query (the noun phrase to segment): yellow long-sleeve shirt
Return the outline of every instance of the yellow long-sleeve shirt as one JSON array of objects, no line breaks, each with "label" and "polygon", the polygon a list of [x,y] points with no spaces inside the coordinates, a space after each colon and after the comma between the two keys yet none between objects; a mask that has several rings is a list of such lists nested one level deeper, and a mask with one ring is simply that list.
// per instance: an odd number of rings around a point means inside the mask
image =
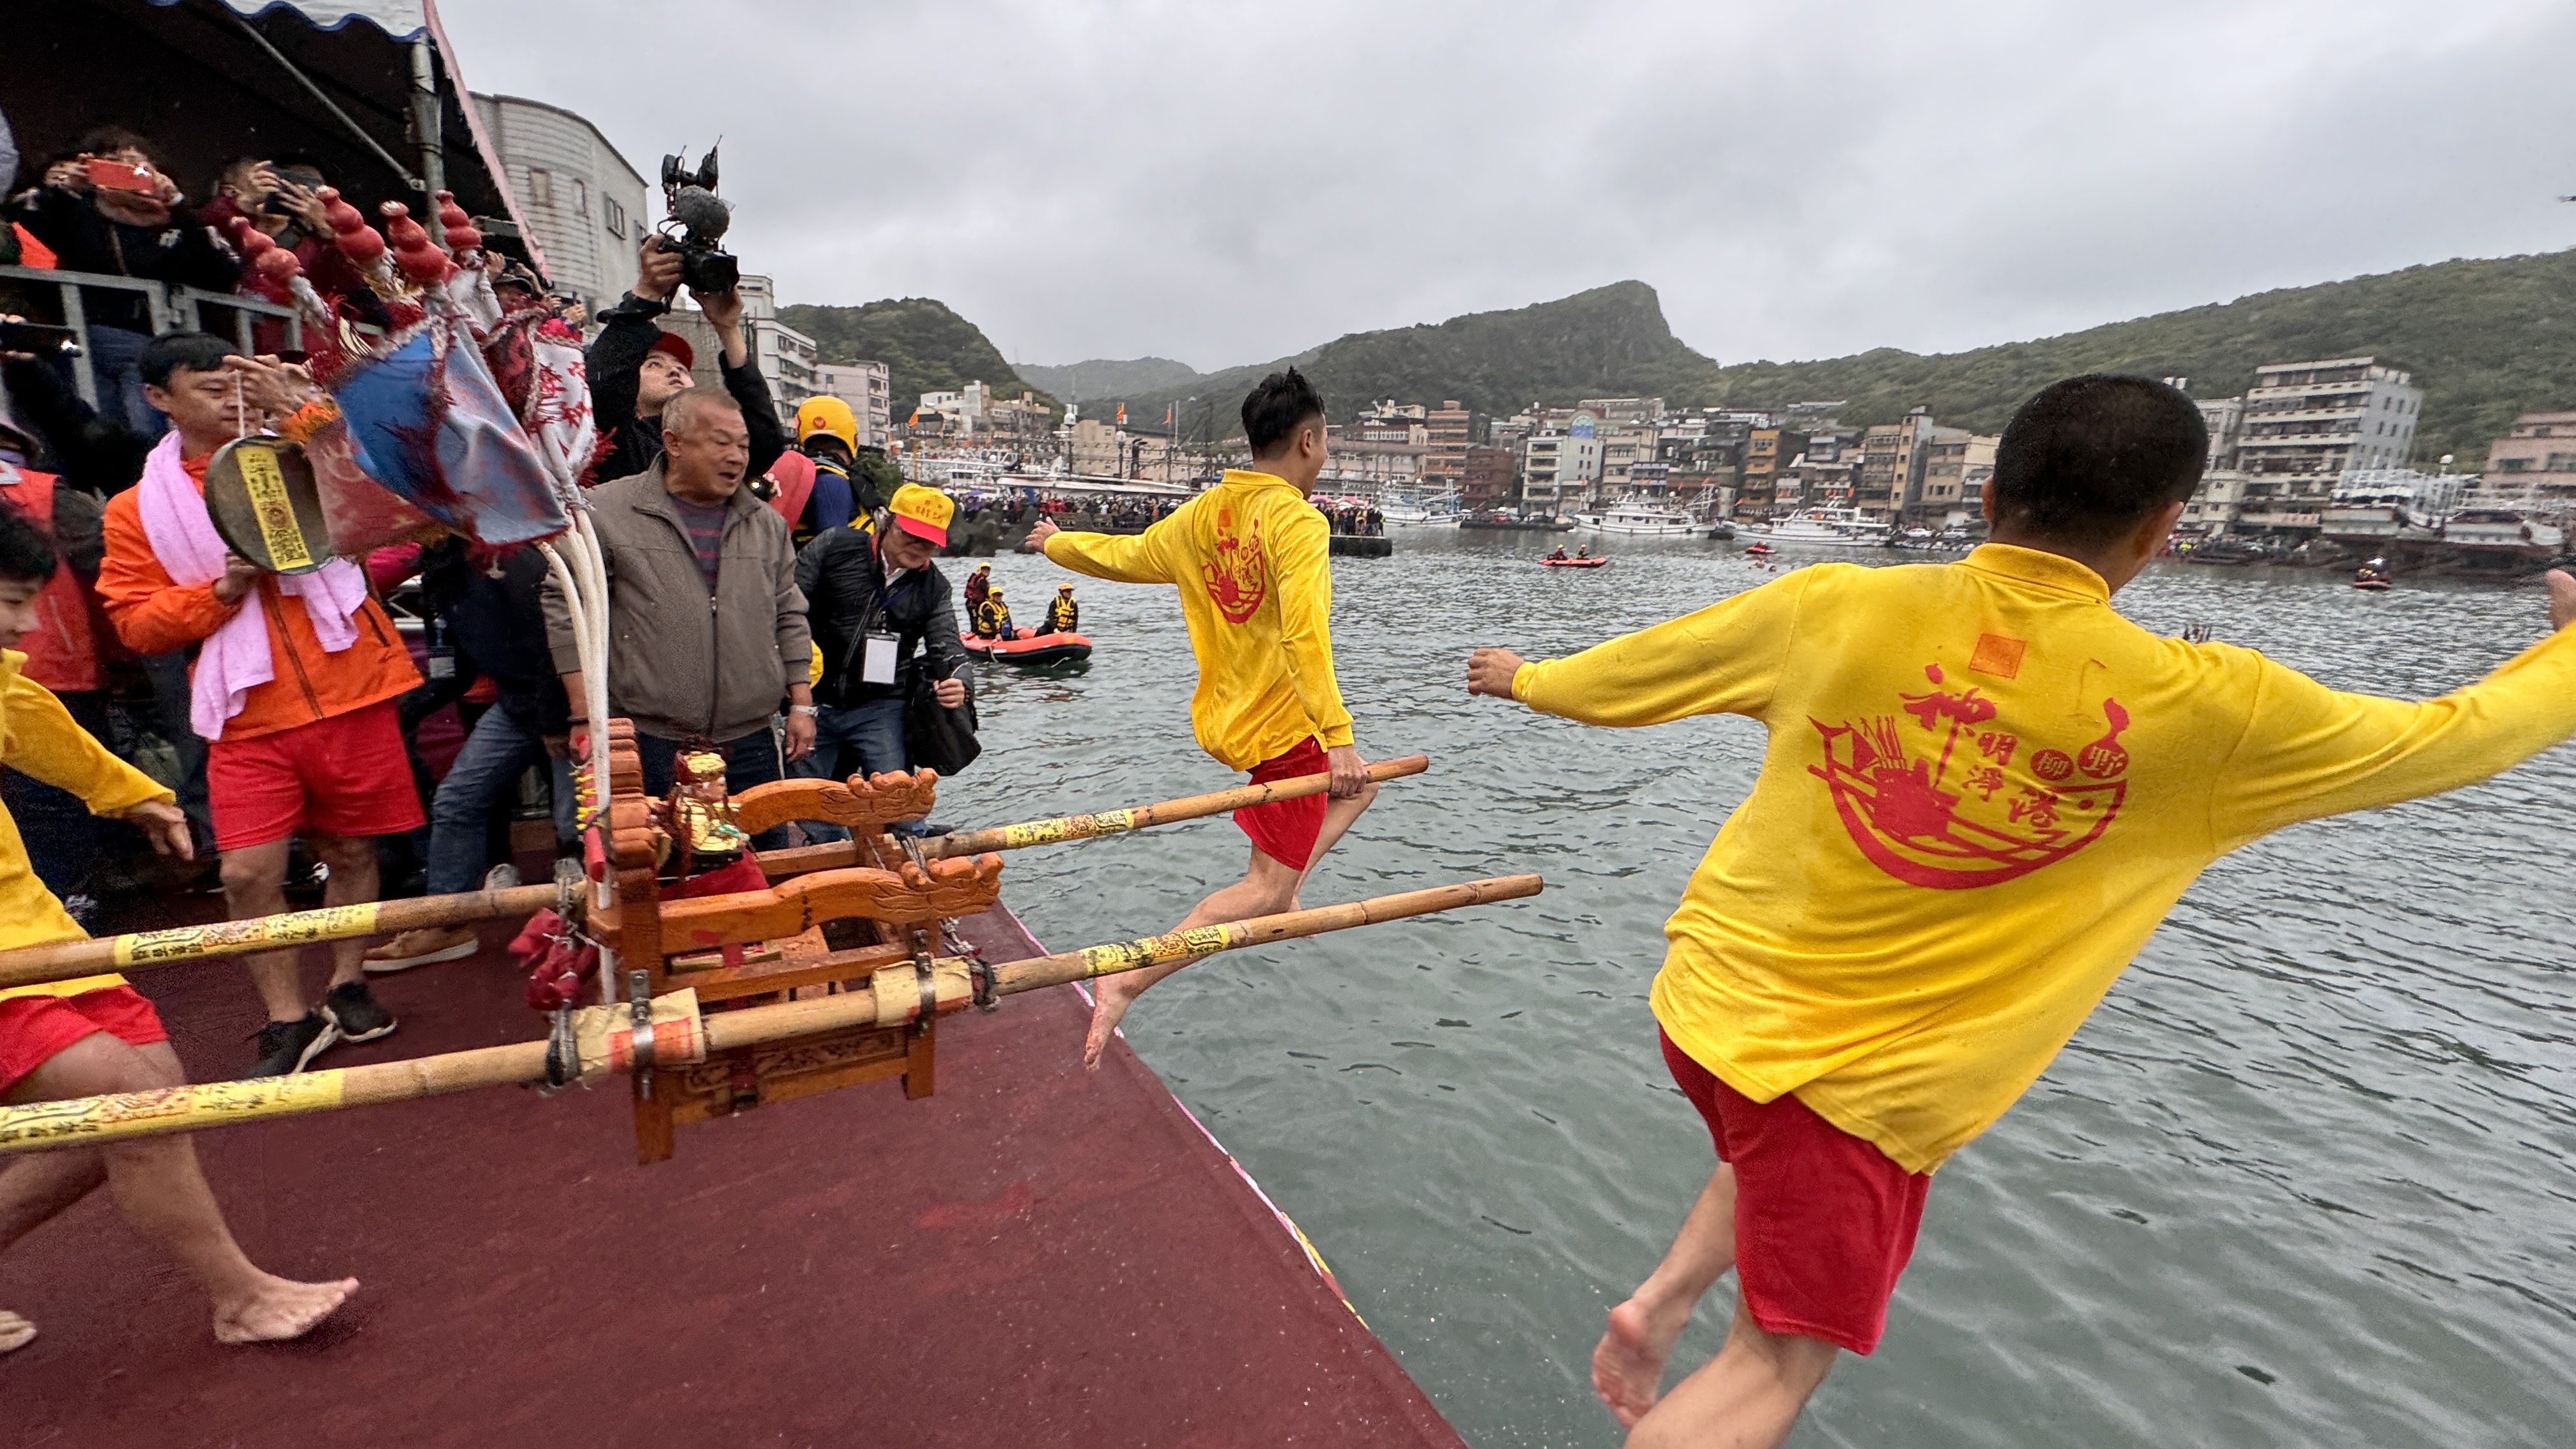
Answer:
[{"label": "yellow long-sleeve shirt", "polygon": [[1176,585],[1200,675],[1190,706],[1195,734],[1203,749],[1229,768],[1246,771],[1312,737],[1328,748],[1352,744],[1351,718],[1338,692],[1330,641],[1329,525],[1299,490],[1274,474],[1228,469],[1221,481],[1136,537],[1061,532],[1046,541],[1046,555],[1059,565],[1106,581]]},{"label": "yellow long-sleeve shirt", "polygon": [[[150,800],[173,800],[172,792],[112,754],[76,723],[52,693],[22,675],[23,653],[0,650],[0,765],[79,797],[95,815],[118,815]],[[14,820],[0,808],[0,949],[85,938],[86,934],[35,874]],[[31,994],[72,995],[122,984],[122,976],[107,974],[1,990],[0,998]]]},{"label": "yellow long-sleeve shirt", "polygon": [[2056,555],[1990,543],[1957,564],[1884,568],[1818,565],[1671,622],[1517,672],[1513,693],[1535,709],[1589,723],[1632,727],[1714,712],[1751,716],[1769,731],[1762,773],[1703,858],[1667,926],[1668,955],[1650,993],[1655,1016],[1682,1050],[1757,1102],[1788,1093],[1911,1171],[1928,1171],[1995,1121],[2043,1071],[2200,870],[2223,853],[2291,823],[2428,795],[2492,775],[2576,732],[2576,629],[2545,638],[2475,685],[2421,704],[2336,692],[2246,649],[2157,638],[2116,614],[2096,573]]}]

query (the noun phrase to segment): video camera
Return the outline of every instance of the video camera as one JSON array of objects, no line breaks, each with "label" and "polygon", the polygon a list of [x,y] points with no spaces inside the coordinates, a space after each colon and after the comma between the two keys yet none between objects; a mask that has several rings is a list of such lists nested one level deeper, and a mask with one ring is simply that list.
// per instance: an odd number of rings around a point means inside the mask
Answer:
[{"label": "video camera", "polygon": [[680,153],[664,156],[660,177],[668,214],[654,237],[658,248],[681,254],[683,283],[696,295],[729,292],[736,288],[740,277],[738,260],[717,245],[730,224],[730,206],[715,194],[718,183],[717,147],[711,146],[694,172],[684,169]]}]

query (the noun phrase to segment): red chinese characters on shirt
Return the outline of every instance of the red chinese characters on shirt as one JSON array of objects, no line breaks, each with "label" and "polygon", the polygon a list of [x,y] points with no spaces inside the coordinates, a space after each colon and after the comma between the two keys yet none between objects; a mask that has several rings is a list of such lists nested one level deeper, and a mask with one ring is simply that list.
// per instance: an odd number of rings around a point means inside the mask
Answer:
[{"label": "red chinese characters on shirt", "polygon": [[2113,698],[2100,703],[2106,732],[2069,754],[1998,726],[1998,706],[1973,686],[1958,692],[1943,690],[1939,665],[1923,671],[1934,688],[1921,694],[1899,692],[1897,712],[1837,724],[1811,719],[1822,739],[1824,761],[1809,770],[1827,785],[1845,829],[1866,858],[1899,882],[1935,889],[1975,888],[2012,880],[2072,855],[2099,838],[2116,817],[2126,796],[2130,753],[2118,742],[2131,717]]},{"label": "red chinese characters on shirt", "polygon": [[1231,509],[1220,509],[1217,520],[1217,536],[1213,558],[1200,566],[1204,587],[1221,615],[1232,624],[1249,622],[1265,600],[1268,582],[1267,567],[1257,517],[1243,536],[1236,535]]}]

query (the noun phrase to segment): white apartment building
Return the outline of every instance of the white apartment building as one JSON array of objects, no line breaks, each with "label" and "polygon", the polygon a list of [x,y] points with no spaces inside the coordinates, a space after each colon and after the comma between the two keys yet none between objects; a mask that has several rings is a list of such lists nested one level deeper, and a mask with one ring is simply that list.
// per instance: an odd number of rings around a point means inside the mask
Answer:
[{"label": "white apartment building", "polygon": [[546,103],[513,96],[476,94],[473,100],[553,285],[578,297],[593,316],[615,302],[634,282],[638,246],[658,215],[647,182],[595,126],[576,113]]},{"label": "white apartment building", "polygon": [[862,361],[844,364],[820,362],[815,363],[816,391],[838,397],[850,406],[857,420],[860,445],[885,448],[890,442],[890,375],[887,363]]},{"label": "white apartment building", "polygon": [[1524,502],[1531,512],[1553,513],[1577,499],[1601,478],[1602,453],[1595,414],[1580,410],[1561,423],[1547,420],[1525,440],[1523,456]]},{"label": "white apartment building", "polygon": [[[792,431],[794,413],[798,404],[817,393],[817,343],[777,319],[772,279],[748,274],[740,279],[739,289],[744,299],[743,323],[749,355],[768,388],[782,426]],[[693,376],[699,386],[722,387],[721,355],[713,329],[701,312],[683,303],[660,318],[660,326],[687,339],[694,353]]]},{"label": "white apartment building", "polygon": [[2245,394],[2235,451],[2245,479],[2239,525],[2250,528],[2315,528],[2322,505],[2332,497],[2344,475],[2355,470],[2406,467],[2423,397],[2408,373],[2365,356],[2263,365],[2257,369],[2257,384]]},{"label": "white apartment building", "polygon": [[[2187,531],[2217,534],[2231,530],[2243,506],[2245,477],[2238,465],[2237,444],[2245,413],[2244,397],[2219,399],[2196,400],[2209,436],[2204,475],[2199,488],[2188,502],[2177,527]],[[2166,379],[2180,388],[2182,379]]]}]

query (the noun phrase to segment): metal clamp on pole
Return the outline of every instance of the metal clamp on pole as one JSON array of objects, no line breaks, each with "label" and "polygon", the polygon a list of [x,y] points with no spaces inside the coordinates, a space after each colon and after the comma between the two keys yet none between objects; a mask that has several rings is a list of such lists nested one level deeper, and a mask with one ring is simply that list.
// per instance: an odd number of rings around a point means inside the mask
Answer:
[{"label": "metal clamp on pole", "polygon": [[916,1030],[925,1030],[936,1014],[937,999],[931,935],[927,927],[915,926],[910,931],[919,1002],[914,1022]]},{"label": "metal clamp on pole", "polygon": [[630,1058],[639,1096],[647,1100],[652,1098],[654,1058],[654,1026],[648,973],[640,968],[628,972],[628,990],[631,1018]]},{"label": "metal clamp on pole", "polygon": [[580,1075],[578,1040],[572,1022],[572,1009],[568,1007],[558,1007],[551,1012],[545,1071],[541,1092],[550,1094],[578,1079]]}]

